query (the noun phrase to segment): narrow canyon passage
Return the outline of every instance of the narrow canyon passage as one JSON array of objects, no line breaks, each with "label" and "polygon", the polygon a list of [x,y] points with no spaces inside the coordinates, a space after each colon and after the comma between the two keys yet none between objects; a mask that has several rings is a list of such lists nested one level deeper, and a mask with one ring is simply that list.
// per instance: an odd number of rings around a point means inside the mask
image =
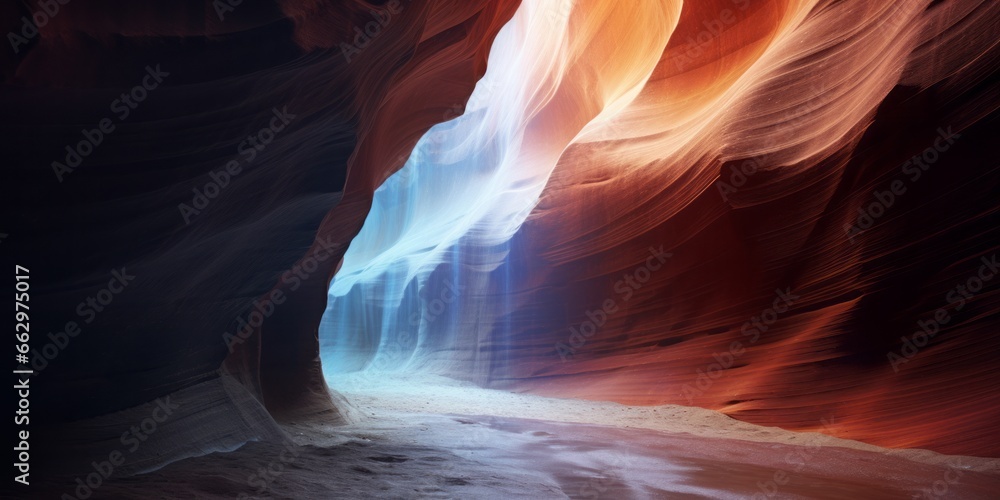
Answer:
[{"label": "narrow canyon passage", "polygon": [[15,461],[17,498],[293,498],[517,498],[988,499],[1000,493],[1000,208],[996,143],[1000,122],[1000,1],[974,0],[188,0],[181,2],[24,0],[0,8],[13,50],[0,53],[0,102],[10,118],[0,132],[15,149],[3,183],[14,205],[0,222],[0,252],[15,257]]}]

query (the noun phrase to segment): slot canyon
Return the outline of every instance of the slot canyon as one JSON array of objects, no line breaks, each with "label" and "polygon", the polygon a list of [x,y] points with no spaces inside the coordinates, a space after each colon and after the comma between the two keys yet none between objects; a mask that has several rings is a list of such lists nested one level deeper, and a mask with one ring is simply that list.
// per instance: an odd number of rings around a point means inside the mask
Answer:
[{"label": "slot canyon", "polygon": [[306,0],[31,1],[0,5],[8,46],[0,51],[6,177],[0,251],[15,269],[15,354],[9,437],[14,468],[3,498],[995,498],[1000,484],[1000,335],[1000,172],[994,147],[1000,116],[1000,5],[986,0]]}]

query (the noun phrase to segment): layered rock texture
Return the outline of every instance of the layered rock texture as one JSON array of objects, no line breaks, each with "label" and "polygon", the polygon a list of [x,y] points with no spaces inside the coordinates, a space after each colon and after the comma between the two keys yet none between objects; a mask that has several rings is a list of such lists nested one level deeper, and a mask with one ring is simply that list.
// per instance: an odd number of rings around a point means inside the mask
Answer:
[{"label": "layered rock texture", "polygon": [[[9,154],[3,250],[32,272],[33,412],[52,430],[38,460],[78,467],[99,448],[116,445],[121,427],[144,419],[164,397],[179,405],[130,472],[282,434],[275,421],[347,421],[351,408],[328,390],[323,375],[368,368],[391,353],[387,368],[431,371],[488,386],[569,398],[701,406],[753,423],[822,432],[890,447],[920,447],[951,454],[1000,456],[995,423],[1000,418],[998,310],[997,127],[1000,6],[984,0],[848,1],[559,2],[486,0],[285,1],[218,6],[219,2],[85,2],[66,4],[31,36],[22,23],[35,6],[0,6],[4,30],[23,35],[3,56],[3,131]],[[449,210],[450,218],[375,194],[403,166],[463,166],[422,197]],[[409,347],[388,353],[387,325],[404,324],[417,311]],[[453,122],[437,140],[424,135],[440,122]],[[520,70],[480,81],[502,63]],[[425,188],[426,175],[398,194]],[[433,299],[454,296],[438,314]],[[490,157],[462,139],[490,146]],[[338,292],[337,279],[354,281]]]},{"label": "layered rock texture", "polygon": [[[320,334],[326,371],[422,369],[501,388],[633,404],[686,404],[715,409],[748,422],[824,432],[891,447],[925,447],[944,452],[996,456],[999,449],[992,428],[1000,410],[992,361],[996,355],[996,166],[988,153],[997,118],[995,23],[1000,10],[985,2],[722,2],[633,4],[611,9],[606,2],[575,2],[567,9],[539,2],[523,4],[491,52],[490,66],[464,115],[432,130],[399,175],[376,193],[376,205],[331,287],[331,299]],[[513,101],[526,111],[513,117],[506,111]],[[545,50],[507,52],[522,45]]]}]

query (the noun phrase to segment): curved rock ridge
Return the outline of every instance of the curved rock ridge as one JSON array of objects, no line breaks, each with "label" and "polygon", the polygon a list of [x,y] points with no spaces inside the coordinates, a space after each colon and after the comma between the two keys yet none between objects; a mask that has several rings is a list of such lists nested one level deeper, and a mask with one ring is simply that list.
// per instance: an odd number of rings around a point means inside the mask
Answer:
[{"label": "curved rock ridge", "polygon": [[[995,325],[996,184],[988,138],[995,134],[997,49],[992,33],[1000,8],[978,0],[904,2],[719,0],[656,4],[663,14],[606,8],[606,2],[577,2],[543,17],[561,22],[541,36],[528,28],[539,2],[525,2],[491,52],[490,71],[508,68],[493,79],[488,71],[465,114],[427,134],[400,173],[376,191],[376,204],[331,287],[331,300],[320,334],[326,371],[403,369],[432,371],[488,385],[630,404],[685,404],[715,409],[754,423],[823,432],[889,447],[921,447],[947,453],[998,456],[1000,445],[991,427],[1000,412],[991,362],[1000,350]],[[491,87],[534,99],[505,136],[487,128],[503,124],[511,99],[474,98]],[[505,146],[486,152],[470,146],[481,137]],[[486,174],[486,185],[448,170]],[[505,45],[520,57],[503,59]]]},{"label": "curved rock ridge", "polygon": [[[527,279],[513,289],[521,305],[509,316],[513,362],[496,369],[495,381],[557,395],[645,404],[680,403],[716,409],[749,422],[802,430],[820,429],[820,421],[836,416],[836,424],[822,431],[883,446],[928,448],[942,452],[997,457],[1000,445],[992,428],[1000,412],[993,361],[1000,352],[996,331],[997,283],[979,277],[995,274],[997,166],[990,159],[988,136],[995,135],[997,48],[987,33],[1000,11],[988,2],[868,2],[755,2],[742,11],[727,1],[686,8],[653,76],[627,108],[587,132],[561,157],[553,182],[513,245],[523,245]],[[590,337],[573,336],[595,318],[609,298],[616,308]],[[652,270],[650,247],[672,253],[662,269]],[[702,44],[697,37],[721,19],[723,31]],[[630,275],[646,283],[618,285]],[[720,13],[733,10],[732,23]]]}]

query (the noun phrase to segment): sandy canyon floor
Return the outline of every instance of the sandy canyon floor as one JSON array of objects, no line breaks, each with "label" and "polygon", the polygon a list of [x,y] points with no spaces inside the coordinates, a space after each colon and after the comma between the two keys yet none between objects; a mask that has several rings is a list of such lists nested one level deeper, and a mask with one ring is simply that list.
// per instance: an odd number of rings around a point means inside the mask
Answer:
[{"label": "sandy canyon floor", "polygon": [[143,475],[108,481],[91,498],[457,498],[586,498],[590,499],[695,498],[827,498],[831,499],[890,498],[997,498],[1000,491],[1000,460],[942,455],[923,450],[890,450],[816,433],[798,433],[739,422],[714,411],[680,406],[630,407],[614,403],[559,399],[485,389],[440,377],[364,373],[337,377],[333,387],[348,400],[353,424],[346,426],[293,425],[286,428],[291,440],[285,443],[250,442],[236,450],[184,460]]}]

